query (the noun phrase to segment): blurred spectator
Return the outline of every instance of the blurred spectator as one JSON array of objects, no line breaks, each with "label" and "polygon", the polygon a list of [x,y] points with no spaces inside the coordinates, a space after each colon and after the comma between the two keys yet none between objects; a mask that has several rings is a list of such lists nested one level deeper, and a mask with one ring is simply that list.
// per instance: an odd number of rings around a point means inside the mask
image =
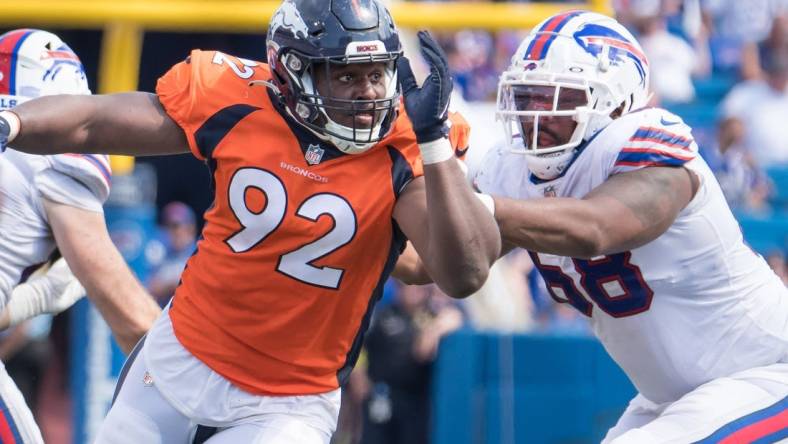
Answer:
[{"label": "blurred spectator", "polygon": [[162,258],[154,264],[148,283],[148,289],[158,302],[163,306],[169,301],[180,281],[180,276],[189,257],[193,254],[196,247],[196,222],[194,212],[184,203],[175,201],[168,204],[162,210],[162,225],[164,229],[164,234],[162,241],[164,253]]},{"label": "blurred spectator", "polygon": [[735,86],[724,100],[722,107],[723,119],[739,119],[744,127],[744,144],[759,166],[788,165],[788,129],[786,125],[788,121],[788,46],[771,51],[765,52],[761,61],[761,68],[764,74],[763,78],[746,81]]},{"label": "blurred spectator", "polygon": [[741,75],[744,80],[760,79],[766,77],[761,67],[762,59],[769,59],[773,53],[777,53],[781,51],[788,51],[788,13],[775,17],[769,35],[763,41],[746,43],[743,48],[742,59]]},{"label": "blurred spectator", "polygon": [[[370,391],[370,382],[367,373],[367,353],[363,350],[346,384],[342,387],[341,396],[341,405],[336,429],[329,444],[356,444],[360,442],[363,430],[364,413],[363,412],[365,399]],[[392,285],[398,285],[394,280],[390,279]],[[380,312],[380,306],[376,304],[376,310]]]},{"label": "blurred spectator", "polygon": [[703,22],[700,0],[612,0],[612,5],[617,20],[631,30],[636,30],[638,21],[643,17],[661,15],[666,19],[668,31],[689,42],[693,42],[703,33],[708,34]]},{"label": "blurred spectator", "polygon": [[626,13],[639,38],[640,43],[649,61],[651,76],[651,88],[660,101],[671,103],[686,103],[692,101],[695,96],[692,78],[709,75],[710,67],[706,34],[702,26],[693,30],[692,45],[682,38],[668,31],[668,17],[681,16],[681,2],[674,0],[633,0],[629,2],[631,9]]},{"label": "blurred spectator", "polygon": [[442,45],[447,54],[453,77],[465,100],[472,101],[493,100],[497,91],[498,73],[493,59],[495,43],[492,34],[486,31],[478,30],[462,30],[445,36],[441,40]]},{"label": "blurred spectator", "polygon": [[742,47],[746,44],[760,41],[766,38],[770,31],[774,18],[787,13],[788,9],[788,0],[704,0],[702,4],[703,8],[704,22],[710,31],[712,52],[714,59],[714,67],[718,70],[739,70],[742,58]]},{"label": "blurred spectator", "polygon": [[536,313],[536,330],[544,333],[559,334],[573,334],[590,335],[591,333],[589,318],[586,317],[568,303],[557,303],[550,294],[545,284],[544,280],[535,268],[529,277],[534,303],[537,308]]},{"label": "blurred spectator", "polygon": [[521,249],[516,249],[495,263],[491,269],[487,280],[480,290],[462,301],[463,306],[474,329],[486,331],[493,331],[501,333],[523,332],[534,328],[533,309],[533,301],[528,284],[527,277],[533,268],[533,264],[527,252]]},{"label": "blurred spectator", "polygon": [[766,259],[768,263],[772,269],[782,280],[788,286],[788,263],[786,263],[786,259],[784,254],[781,251],[777,250],[768,254]]},{"label": "blurred spectator", "polygon": [[717,153],[719,164],[715,166],[715,173],[728,203],[734,209],[755,212],[763,211],[770,191],[768,178],[754,160],[744,143],[745,130],[741,120],[734,118],[729,118],[721,121],[718,133],[718,149]]},{"label": "blurred spectator", "polygon": [[459,328],[463,322],[463,315],[451,299],[440,293],[434,285],[421,286],[401,286],[393,303],[377,312],[365,340],[368,383],[357,381],[365,379],[364,373],[356,373],[353,384],[361,393],[357,396],[364,397],[364,422],[361,443],[366,444],[427,444],[430,419],[430,386],[432,374],[432,364],[436,356],[439,342],[443,336]]},{"label": "blurred spectator", "polygon": [[52,347],[48,338],[52,319],[52,315],[42,315],[22,323],[3,332],[0,336],[0,360],[5,366],[8,373],[14,381],[37,420],[39,415],[38,403],[40,390],[44,373],[52,357]]}]

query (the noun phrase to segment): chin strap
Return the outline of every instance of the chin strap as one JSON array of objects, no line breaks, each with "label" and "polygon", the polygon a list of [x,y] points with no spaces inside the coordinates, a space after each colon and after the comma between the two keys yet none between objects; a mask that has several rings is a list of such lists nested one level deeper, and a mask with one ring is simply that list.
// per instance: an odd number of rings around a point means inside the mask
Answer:
[{"label": "chin strap", "polygon": [[280,89],[273,82],[265,80],[253,80],[248,83],[248,87],[260,86],[265,87],[272,90],[277,96],[281,98],[282,94]]},{"label": "chin strap", "polygon": [[557,155],[541,155],[532,153],[528,153],[525,158],[529,171],[541,180],[552,180],[561,175],[571,162],[577,150],[574,148]]}]

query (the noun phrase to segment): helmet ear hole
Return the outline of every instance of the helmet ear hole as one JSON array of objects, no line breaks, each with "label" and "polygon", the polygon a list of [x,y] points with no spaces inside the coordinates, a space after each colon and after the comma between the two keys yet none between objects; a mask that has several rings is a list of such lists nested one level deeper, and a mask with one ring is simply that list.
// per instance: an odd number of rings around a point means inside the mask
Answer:
[{"label": "helmet ear hole", "polygon": [[621,117],[624,113],[624,109],[626,105],[626,103],[621,103],[621,105],[611,112],[610,115],[611,119],[615,119]]}]

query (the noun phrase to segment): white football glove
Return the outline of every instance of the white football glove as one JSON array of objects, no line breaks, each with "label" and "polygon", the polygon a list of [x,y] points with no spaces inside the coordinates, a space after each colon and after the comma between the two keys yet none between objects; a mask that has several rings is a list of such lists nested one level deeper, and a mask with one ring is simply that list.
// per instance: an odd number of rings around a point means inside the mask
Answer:
[{"label": "white football glove", "polygon": [[32,278],[26,282],[15,287],[13,291],[9,302],[6,307],[10,321],[10,326],[16,325],[39,314],[57,314],[69,308],[77,301],[85,296],[85,290],[72,273],[65,260],[61,258],[56,261],[44,275]]}]

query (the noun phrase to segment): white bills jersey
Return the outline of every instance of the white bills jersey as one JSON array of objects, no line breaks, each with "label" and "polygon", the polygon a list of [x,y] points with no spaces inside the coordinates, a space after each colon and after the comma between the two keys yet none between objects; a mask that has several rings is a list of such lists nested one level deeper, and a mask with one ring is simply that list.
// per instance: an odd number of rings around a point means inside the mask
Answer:
[{"label": "white bills jersey", "polygon": [[665,233],[650,243],[630,251],[586,260],[530,252],[554,300],[570,304],[589,317],[594,331],[612,357],[623,369],[643,396],[656,403],[672,402],[705,382],[746,369],[788,361],[788,291],[762,258],[748,247],[713,174],[698,152],[689,127],[678,117],[664,110],[653,108],[629,114],[617,119],[578,148],[578,153],[561,177],[546,182],[528,174],[524,157],[505,148],[492,149],[469,178],[481,192],[518,199],[537,199],[556,196],[582,198],[612,175],[651,166],[682,166],[696,173],[701,183],[696,195]]},{"label": "white bills jersey", "polygon": [[56,246],[43,205],[44,199],[96,212],[103,212],[102,206],[109,193],[111,174],[108,157],[104,155],[87,155],[67,154],[44,156],[31,155],[8,149],[0,158],[0,307],[7,302],[12,289],[25,277],[27,271],[46,261]]}]

